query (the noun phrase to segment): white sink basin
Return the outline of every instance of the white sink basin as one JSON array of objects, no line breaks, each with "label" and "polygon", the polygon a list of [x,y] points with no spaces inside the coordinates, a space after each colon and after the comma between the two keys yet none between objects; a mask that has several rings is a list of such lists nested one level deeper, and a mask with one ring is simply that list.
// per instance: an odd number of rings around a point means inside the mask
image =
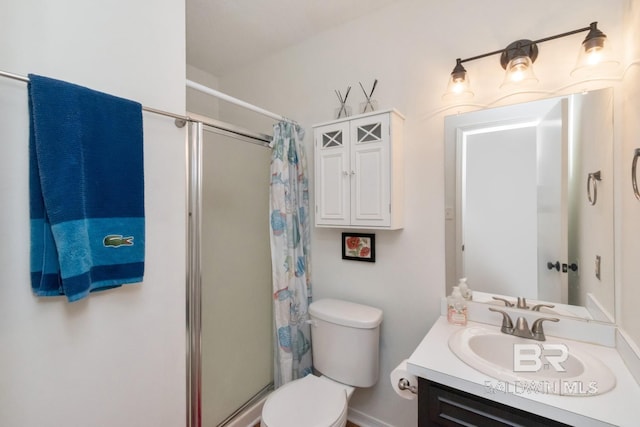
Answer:
[{"label": "white sink basin", "polygon": [[575,396],[591,396],[605,393],[614,388],[616,383],[615,376],[607,366],[581,348],[584,344],[569,340],[550,339],[539,341],[517,337],[505,334],[496,329],[472,326],[454,333],[449,340],[449,346],[452,352],[471,367],[493,378],[503,382],[502,384],[488,382],[488,386],[502,388],[521,393],[540,393]]}]

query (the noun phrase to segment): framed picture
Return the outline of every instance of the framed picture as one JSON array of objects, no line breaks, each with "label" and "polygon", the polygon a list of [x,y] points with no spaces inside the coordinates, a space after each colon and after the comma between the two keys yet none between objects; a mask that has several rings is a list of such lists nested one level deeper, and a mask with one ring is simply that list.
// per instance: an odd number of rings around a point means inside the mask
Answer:
[{"label": "framed picture", "polygon": [[358,233],[342,232],[342,259],[371,262],[375,262],[375,234]]}]

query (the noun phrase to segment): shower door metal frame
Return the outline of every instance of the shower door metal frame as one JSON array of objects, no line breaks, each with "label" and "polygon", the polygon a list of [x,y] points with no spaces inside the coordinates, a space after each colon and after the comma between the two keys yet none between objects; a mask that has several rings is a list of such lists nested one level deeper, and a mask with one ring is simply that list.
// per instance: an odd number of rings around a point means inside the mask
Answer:
[{"label": "shower door metal frame", "polygon": [[203,126],[202,122],[188,122],[187,151],[187,167],[188,205],[187,244],[186,311],[187,361],[187,427],[201,427],[201,265],[200,245],[201,225],[201,195],[202,165],[202,148]]},{"label": "shower door metal frame", "polygon": [[[252,132],[230,124],[198,115],[188,114],[188,127],[186,152],[187,164],[187,237],[186,320],[187,352],[186,356],[187,376],[187,427],[202,427],[201,409],[202,405],[201,399],[202,387],[202,349],[201,345],[202,319],[201,293],[202,287],[201,252],[202,208],[202,165],[203,139],[205,127],[210,131],[266,147],[270,147],[269,143],[272,138],[268,135]],[[244,406],[222,422],[223,426],[244,407]],[[258,392],[259,395],[273,387],[268,387]]]}]

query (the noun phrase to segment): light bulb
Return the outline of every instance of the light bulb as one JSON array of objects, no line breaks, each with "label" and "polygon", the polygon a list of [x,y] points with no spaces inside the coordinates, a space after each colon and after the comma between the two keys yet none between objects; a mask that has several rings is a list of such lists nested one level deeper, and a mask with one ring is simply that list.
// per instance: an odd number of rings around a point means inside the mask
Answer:
[{"label": "light bulb", "polygon": [[507,65],[505,77],[503,82],[500,88],[506,88],[515,84],[534,83],[538,81],[533,72],[532,60],[526,55],[524,56],[518,56],[511,59]]},{"label": "light bulb", "polygon": [[586,52],[586,63],[591,66],[596,65],[601,62],[603,57],[602,52],[602,48],[600,48],[596,47]]},{"label": "light bulb", "polygon": [[529,67],[530,61],[528,57],[518,57],[520,58],[515,58],[511,61],[510,70],[510,77],[513,82],[519,82],[523,80],[526,72]]},{"label": "light bulb", "polygon": [[453,82],[452,88],[452,92],[458,94],[462,93],[465,89],[465,80],[463,79],[454,79]]}]

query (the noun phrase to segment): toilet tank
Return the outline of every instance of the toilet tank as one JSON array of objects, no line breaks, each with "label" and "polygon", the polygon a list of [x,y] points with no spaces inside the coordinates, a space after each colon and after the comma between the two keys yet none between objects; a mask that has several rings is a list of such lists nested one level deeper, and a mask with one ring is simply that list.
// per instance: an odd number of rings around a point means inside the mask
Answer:
[{"label": "toilet tank", "polygon": [[333,299],[323,299],[310,303],[309,310],[311,321],[311,327],[313,358],[314,367],[322,374],[338,382],[358,387],[371,387],[377,382],[379,373],[379,332],[383,314],[380,309],[350,302]]}]

